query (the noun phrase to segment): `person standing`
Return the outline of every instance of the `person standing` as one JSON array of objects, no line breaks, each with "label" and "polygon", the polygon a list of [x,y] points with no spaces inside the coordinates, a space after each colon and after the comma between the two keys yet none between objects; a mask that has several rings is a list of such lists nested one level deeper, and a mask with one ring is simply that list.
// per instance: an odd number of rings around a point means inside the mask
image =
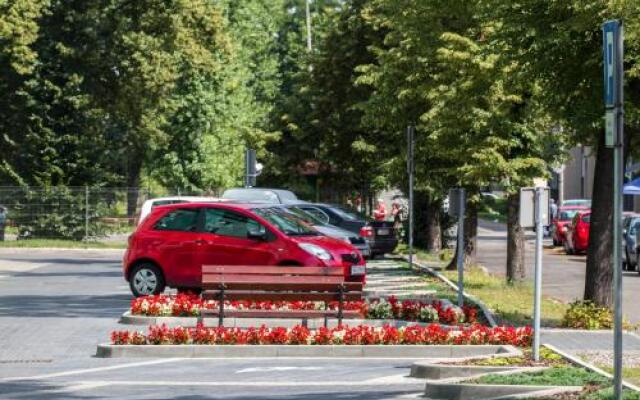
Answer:
[{"label": "person standing", "polygon": [[0,241],[4,241],[5,239],[5,235],[6,215],[6,209],[2,206],[0,206]]},{"label": "person standing", "polygon": [[382,198],[378,199],[378,204],[376,209],[374,212],[374,219],[377,221],[384,221],[386,217],[386,208],[384,202]]},{"label": "person standing", "polygon": [[550,207],[549,205],[550,211],[550,219],[552,222],[555,218],[556,219],[558,211],[558,207],[554,199],[552,197],[550,200]]}]

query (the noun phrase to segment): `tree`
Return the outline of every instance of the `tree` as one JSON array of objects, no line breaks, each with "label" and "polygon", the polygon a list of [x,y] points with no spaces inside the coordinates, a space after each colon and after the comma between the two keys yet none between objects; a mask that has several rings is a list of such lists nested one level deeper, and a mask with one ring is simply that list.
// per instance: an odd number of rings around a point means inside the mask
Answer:
[{"label": "tree", "polygon": [[[572,142],[593,145],[597,150],[597,154],[590,231],[590,241],[587,260],[587,276],[585,284],[585,298],[601,305],[611,305],[612,255],[612,177],[612,161],[611,150],[604,148],[602,122],[603,109],[602,96],[602,47],[601,24],[605,18],[624,18],[626,25],[626,49],[638,49],[638,15],[640,11],[635,1],[602,2],[598,1],[584,1],[550,2],[534,0],[523,0],[509,3],[495,1],[490,4],[501,27],[499,34],[501,40],[509,44],[509,58],[517,60],[524,79],[536,81],[540,88],[540,101],[550,113],[551,117],[564,127]],[[639,128],[636,116],[639,102],[638,51],[626,51],[625,67],[626,73],[625,91],[626,111],[625,130],[629,139]]]}]

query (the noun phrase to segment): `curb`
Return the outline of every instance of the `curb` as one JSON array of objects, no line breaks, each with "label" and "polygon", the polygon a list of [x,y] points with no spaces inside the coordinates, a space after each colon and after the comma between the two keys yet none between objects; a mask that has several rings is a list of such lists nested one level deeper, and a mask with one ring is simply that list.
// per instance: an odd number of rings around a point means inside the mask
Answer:
[{"label": "curb", "polygon": [[[495,320],[495,316],[488,308],[484,303],[474,296],[467,293],[463,291],[463,297],[473,303],[477,305],[481,310],[490,326],[493,327],[499,326],[498,325]],[[443,275],[429,266],[425,265],[420,262],[414,261],[413,264],[419,269],[441,280],[451,288],[457,293],[458,291],[458,286]],[[399,256],[403,261],[408,262],[408,256]]]},{"label": "curb", "polygon": [[500,354],[511,351],[512,346],[492,345],[123,345],[99,344],[97,348],[96,357],[105,358],[121,358],[125,357],[140,358],[262,358],[296,357],[311,358],[406,358],[410,359],[423,358],[454,358]]},{"label": "curb", "polygon": [[489,399],[512,398],[515,396],[527,397],[548,395],[551,390],[555,394],[569,392],[577,392],[582,390],[582,387],[566,386],[540,386],[518,385],[495,385],[473,384],[456,384],[432,382],[428,381],[425,388],[425,397],[436,400],[442,399],[451,400],[472,400]]},{"label": "curb", "polygon": [[440,364],[432,362],[419,361],[412,364],[411,369],[410,376],[416,378],[425,378],[431,380],[442,380],[452,378],[468,378],[488,374],[511,371],[526,372],[539,370],[536,368],[530,368],[518,366],[491,366]]},{"label": "curb", "polygon": [[[613,375],[612,375],[593,365],[579,358],[561,350],[554,346],[549,344],[543,344],[543,346],[559,354],[568,360],[572,363],[592,371],[601,375],[609,379],[613,379]],[[627,382],[623,380],[622,385],[628,389],[638,392],[640,392],[640,387],[634,385]]]},{"label": "curb", "polygon": [[14,247],[2,246],[0,249],[0,254],[4,250],[16,251],[16,250],[28,252],[49,251],[98,251],[105,252],[122,253],[126,251],[126,247],[120,248],[89,248],[81,247],[75,248],[41,247]]}]

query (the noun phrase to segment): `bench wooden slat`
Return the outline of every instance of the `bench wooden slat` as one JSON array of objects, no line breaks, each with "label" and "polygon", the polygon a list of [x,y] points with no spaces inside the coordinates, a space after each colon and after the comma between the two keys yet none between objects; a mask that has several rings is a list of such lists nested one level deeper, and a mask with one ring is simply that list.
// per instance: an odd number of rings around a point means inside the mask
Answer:
[{"label": "bench wooden slat", "polygon": [[[310,292],[277,292],[255,291],[249,291],[225,290],[224,294],[226,300],[232,301],[237,300],[266,301],[306,301],[329,302],[338,300],[338,296],[334,293],[320,292],[316,293]],[[358,301],[362,299],[362,292],[345,292],[343,295],[343,301]],[[203,299],[216,300],[219,298],[219,290],[207,290],[202,293]]]},{"label": "bench wooden slat", "polygon": [[344,277],[332,276],[268,276],[246,275],[231,274],[219,275],[210,275],[206,274],[202,276],[203,284],[234,282],[248,282],[269,284],[276,283],[288,284],[303,283],[318,283],[339,285],[344,281]]},{"label": "bench wooden slat", "polygon": [[[278,310],[256,310],[252,309],[246,310],[237,310],[225,309],[224,312],[225,317],[236,317],[259,318],[312,318],[337,317],[338,311],[334,310],[288,310],[284,311]],[[344,310],[343,313],[343,318],[349,318],[354,319],[363,317],[358,311]],[[203,311],[203,316],[219,316],[219,310],[213,309]]]},{"label": "bench wooden slat", "polygon": [[214,274],[239,274],[250,275],[254,274],[261,275],[275,275],[279,276],[287,274],[295,275],[330,276],[343,276],[344,272],[342,268],[332,267],[316,267],[298,266],[294,267],[276,266],[257,266],[253,265],[249,266],[234,266],[202,265],[202,273],[207,275]]},{"label": "bench wooden slat", "polygon": [[[340,285],[333,283],[318,283],[314,282],[302,283],[281,283],[283,282],[271,283],[257,282],[222,282],[225,286],[225,290],[244,290],[267,291],[297,291],[320,292],[337,292]],[[344,283],[345,293],[351,291],[362,291],[362,284],[358,283]],[[219,289],[220,282],[203,282],[202,286],[204,290]]]}]

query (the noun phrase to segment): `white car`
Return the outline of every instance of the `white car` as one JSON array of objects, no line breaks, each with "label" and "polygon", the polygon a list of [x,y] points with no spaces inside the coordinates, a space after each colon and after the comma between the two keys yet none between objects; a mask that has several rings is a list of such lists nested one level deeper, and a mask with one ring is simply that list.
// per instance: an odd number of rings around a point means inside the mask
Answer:
[{"label": "white car", "polygon": [[151,212],[155,207],[165,205],[182,203],[205,202],[220,202],[225,200],[215,197],[193,196],[177,196],[173,197],[165,197],[146,200],[143,204],[141,208],[140,214],[138,219],[137,224],[140,224]]}]

